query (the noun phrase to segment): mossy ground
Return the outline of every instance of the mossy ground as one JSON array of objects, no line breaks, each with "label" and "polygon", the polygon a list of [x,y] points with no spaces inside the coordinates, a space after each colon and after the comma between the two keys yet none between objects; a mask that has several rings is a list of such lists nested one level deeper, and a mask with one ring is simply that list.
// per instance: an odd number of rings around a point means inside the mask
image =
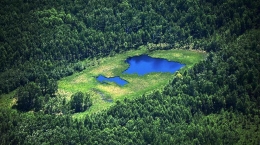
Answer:
[{"label": "mossy ground", "polygon": [[[89,66],[83,72],[76,73],[71,76],[61,79],[58,83],[58,93],[63,96],[69,99],[72,94],[79,91],[86,92],[90,93],[93,101],[93,104],[90,109],[83,113],[79,113],[74,115],[74,117],[82,117],[87,114],[97,113],[103,110],[108,108],[112,105],[118,100],[122,100],[125,98],[132,99],[140,96],[143,94],[148,93],[156,89],[161,89],[165,85],[173,78],[175,74],[165,73],[152,73],[142,76],[135,75],[122,74],[123,71],[128,68],[128,64],[124,61],[129,57],[143,54],[147,54],[150,56],[158,58],[164,58],[171,61],[176,61],[186,65],[179,71],[182,71],[191,67],[200,61],[205,57],[206,53],[202,52],[186,50],[175,49],[167,50],[161,50],[150,52],[144,47],[140,47],[140,49],[130,51],[110,57],[107,57],[96,60],[98,63],[90,62],[94,60],[87,60],[83,62],[86,64],[96,64],[93,66]],[[129,83],[122,87],[121,87],[114,83],[99,83],[95,77],[101,74],[107,77],[119,76],[124,79],[128,81]],[[105,97],[111,98],[114,102],[109,102],[103,99],[100,93],[104,94]]]}]

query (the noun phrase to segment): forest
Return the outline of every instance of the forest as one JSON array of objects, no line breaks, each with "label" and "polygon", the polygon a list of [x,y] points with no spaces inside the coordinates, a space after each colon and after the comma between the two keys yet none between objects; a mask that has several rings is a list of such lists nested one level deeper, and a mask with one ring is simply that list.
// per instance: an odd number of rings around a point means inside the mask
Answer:
[{"label": "forest", "polygon": [[[127,144],[247,144],[260,144],[260,25],[260,2],[256,0],[152,0],[141,1],[135,0],[53,0],[0,0],[0,132],[0,144]],[[207,57],[192,67],[174,75],[168,83],[162,89],[156,90],[149,94],[144,94],[133,99],[126,98],[107,109],[98,113],[88,114],[81,118],[72,117],[75,113],[87,111],[93,104],[90,94],[83,92],[72,93],[70,102],[66,101],[57,94],[59,80],[87,69],[93,64],[82,63],[84,59],[95,60],[105,57],[112,57],[132,50],[136,50],[141,46],[146,46],[148,51],[176,49],[181,49],[207,52]],[[59,110],[64,110],[60,114]]]}]

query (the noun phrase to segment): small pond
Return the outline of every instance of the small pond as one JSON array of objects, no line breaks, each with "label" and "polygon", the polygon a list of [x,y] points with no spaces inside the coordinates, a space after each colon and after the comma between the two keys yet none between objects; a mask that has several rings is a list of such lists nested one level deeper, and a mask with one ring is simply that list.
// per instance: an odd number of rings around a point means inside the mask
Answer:
[{"label": "small pond", "polygon": [[177,71],[186,65],[177,62],[171,61],[165,60],[167,59],[158,58],[154,58],[147,55],[141,55],[139,56],[130,57],[125,61],[130,65],[128,69],[123,72],[123,73],[128,74],[137,74],[140,76],[150,73],[155,72],[169,73],[173,73]]},{"label": "small pond", "polygon": [[[167,59],[158,58],[154,58],[147,55],[139,55],[141,56],[136,56],[127,58],[126,61],[129,65],[128,69],[127,69],[122,73],[127,74],[137,74],[140,76],[142,76],[146,74],[155,72],[168,73],[173,73],[177,71],[186,65],[177,62],[171,61],[165,60]],[[123,86],[127,84],[128,82],[125,80],[117,76],[115,77],[108,78],[102,75],[99,75],[96,79],[100,82],[102,83],[107,82],[113,82],[119,85],[119,86]]]},{"label": "small pond", "polygon": [[123,86],[127,84],[128,82],[125,80],[117,76],[118,77],[111,77],[109,78],[102,75],[99,75],[96,79],[100,82],[102,83],[107,82],[113,82],[121,86]]}]

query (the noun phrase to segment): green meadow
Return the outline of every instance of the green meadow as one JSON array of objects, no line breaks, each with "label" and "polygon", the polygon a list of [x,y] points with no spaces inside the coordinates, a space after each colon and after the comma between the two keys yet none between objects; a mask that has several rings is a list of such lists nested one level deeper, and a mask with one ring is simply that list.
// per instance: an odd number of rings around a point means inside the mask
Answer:
[{"label": "green meadow", "polygon": [[[160,58],[164,58],[170,61],[176,61],[186,65],[180,71],[188,69],[197,63],[205,58],[206,54],[205,52],[178,49],[164,50],[160,50],[149,52],[145,47],[141,47],[137,50],[127,51],[127,52],[110,57],[106,57],[95,60],[86,60],[82,62],[84,65],[88,66],[86,69],[80,72],[64,78],[58,81],[58,94],[65,97],[69,100],[71,95],[79,91],[90,94],[93,102],[93,104],[90,109],[82,113],[78,113],[73,116],[77,118],[82,117],[87,114],[97,113],[103,110],[108,108],[112,105],[117,101],[123,100],[124,98],[133,99],[142,95],[142,94],[149,93],[155,90],[159,90],[171,80],[178,72],[174,74],[166,73],[151,73],[143,76],[124,74],[121,73],[128,68],[128,64],[124,62],[128,57],[135,56],[143,54],[147,54],[152,57]],[[119,76],[123,79],[127,80],[129,83],[122,87],[114,83],[100,83],[94,78],[100,74],[109,77]],[[111,100],[112,98],[112,102],[107,100]]]}]

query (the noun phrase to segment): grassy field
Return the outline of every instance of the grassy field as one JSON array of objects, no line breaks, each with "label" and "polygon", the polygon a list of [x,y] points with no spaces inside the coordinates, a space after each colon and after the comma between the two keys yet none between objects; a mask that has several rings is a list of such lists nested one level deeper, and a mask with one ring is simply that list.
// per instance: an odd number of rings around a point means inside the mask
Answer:
[{"label": "grassy field", "polygon": [[9,109],[14,105],[16,100],[14,99],[15,91],[12,92],[8,94],[6,94],[0,95],[0,107],[3,108],[9,108]]},{"label": "grassy field", "polygon": [[[202,52],[195,51],[174,49],[170,50],[161,50],[149,52],[143,46],[138,50],[125,52],[125,53],[116,55],[112,57],[108,57],[102,58],[93,62],[93,60],[86,60],[82,63],[89,64],[96,64],[89,67],[82,72],[76,73],[71,76],[61,79],[58,83],[58,93],[63,96],[69,99],[72,94],[79,91],[86,92],[90,93],[93,101],[93,105],[90,109],[83,113],[79,113],[74,115],[74,117],[79,118],[84,116],[87,114],[97,113],[102,110],[106,109],[110,106],[114,104],[118,100],[122,100],[125,98],[133,99],[133,98],[141,96],[142,94],[149,93],[156,89],[160,89],[170,81],[173,78],[175,74],[165,73],[152,73],[142,76],[134,75],[122,74],[123,71],[128,68],[128,64],[125,62],[126,58],[133,56],[144,54],[148,54],[150,56],[158,58],[164,58],[172,61],[176,61],[186,65],[186,66],[179,71],[182,71],[191,67],[200,61],[205,58],[206,53]],[[128,81],[129,83],[122,87],[121,87],[114,83],[100,83],[94,78],[101,74],[107,77],[119,76],[124,79]],[[114,100],[111,102],[105,101],[103,97]]]}]

